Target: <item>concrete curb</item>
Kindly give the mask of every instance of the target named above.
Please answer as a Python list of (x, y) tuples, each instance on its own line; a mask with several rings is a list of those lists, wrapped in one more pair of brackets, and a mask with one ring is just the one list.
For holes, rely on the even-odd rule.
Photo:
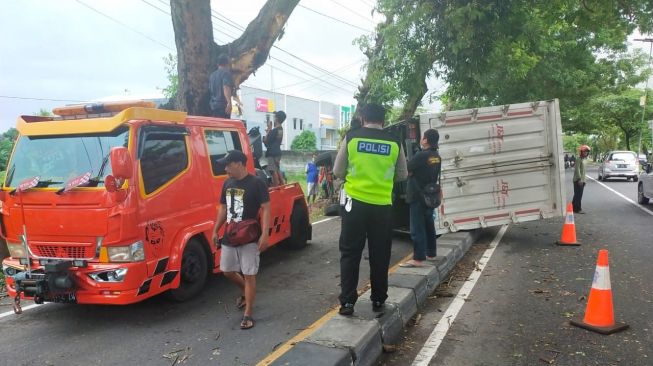
[(437, 240), (438, 256), (433, 264), (419, 268), (400, 268), (389, 276), (389, 289), (385, 307), (382, 312), (372, 312), (369, 290), (358, 298), (353, 317), (336, 315), (319, 328), (303, 341), (298, 343), (286, 353), (271, 364), (276, 366), (297, 365), (341, 366), (346, 365), (373, 365), (380, 356), (384, 345), (397, 344), (401, 339), (403, 328), (417, 312), (418, 308), (446, 277), (456, 264), (471, 247), (480, 234), (480, 230), (445, 234)]

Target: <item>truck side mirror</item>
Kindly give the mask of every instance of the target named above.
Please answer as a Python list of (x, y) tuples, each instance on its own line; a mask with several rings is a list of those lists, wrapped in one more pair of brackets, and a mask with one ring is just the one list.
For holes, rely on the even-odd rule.
[(133, 173), (133, 165), (129, 150), (125, 147), (113, 147), (110, 152), (110, 159), (112, 171), (112, 175), (119, 180), (130, 179)]

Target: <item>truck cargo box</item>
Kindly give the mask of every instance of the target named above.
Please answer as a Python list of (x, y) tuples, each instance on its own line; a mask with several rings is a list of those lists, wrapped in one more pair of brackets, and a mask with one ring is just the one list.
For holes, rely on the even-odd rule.
[[(409, 159), (419, 142), (419, 138), (426, 129), (436, 128), (440, 135), (439, 150), (442, 160), (442, 176), (441, 181), (444, 198), (436, 219), (436, 230), (438, 234), (485, 227), (536, 220), (564, 215), (566, 194), (565, 195), (561, 126), (558, 100), (553, 100), (420, 115), (419, 120), (407, 121), (400, 127), (390, 127), (404, 139)], [(402, 201), (405, 184), (395, 188), (395, 216), (398, 227), (408, 228), (408, 208)]]

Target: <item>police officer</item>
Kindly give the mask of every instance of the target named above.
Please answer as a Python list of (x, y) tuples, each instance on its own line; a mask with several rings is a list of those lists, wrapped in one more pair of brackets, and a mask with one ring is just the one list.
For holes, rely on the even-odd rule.
[(345, 180), (343, 197), (344, 203), (339, 244), (340, 253), (341, 291), (339, 298), (341, 305), (339, 312), (342, 315), (352, 315), (357, 297), (360, 261), (366, 240), (368, 244), (370, 268), (371, 298), (374, 311), (381, 311), (387, 298), (388, 274), (392, 240), (392, 189), (395, 181), (404, 181), (407, 177), (407, 171), (405, 155), (399, 139), (382, 129), (385, 117), (385, 110), (383, 106), (369, 103), (362, 108), (362, 117), (363, 127), (348, 132), (336, 157), (333, 171), (337, 177)]

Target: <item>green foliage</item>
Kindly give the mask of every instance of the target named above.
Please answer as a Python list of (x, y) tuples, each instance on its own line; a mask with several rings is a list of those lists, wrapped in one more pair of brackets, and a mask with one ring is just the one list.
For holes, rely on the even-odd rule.
[(624, 55), (626, 38), (637, 27), (643, 34), (653, 30), (653, 4), (648, 0), (635, 0), (590, 2), (573, 0), (529, 1), (524, 0), (506, 1), (449, 0), (441, 1), (406, 0), (379, 0), (376, 9), (388, 19), (378, 26), (375, 35), (359, 40), (359, 44), (368, 57), (368, 74), (358, 100), (377, 100), (389, 105), (395, 102), (418, 103), (424, 94), (424, 78), (435, 75), (441, 77), (448, 85), (444, 92), (433, 92), (432, 96), (441, 97), (447, 108), (464, 108), (557, 98), (561, 99), (561, 111), (565, 130), (589, 133), (596, 129), (594, 122), (588, 118), (589, 102), (598, 95), (632, 87), (645, 78), (641, 55)]
[(40, 108), (38, 112), (35, 114), (36, 116), (49, 117), (54, 115), (48, 110), (44, 108)]
[[(590, 116), (597, 121), (599, 126), (599, 130), (608, 130), (616, 127), (623, 138), (623, 143), (626, 150), (637, 150), (635, 138), (639, 135), (640, 131), (649, 130), (646, 122), (642, 120), (642, 113), (643, 109), (639, 104), (639, 98), (645, 93), (637, 89), (628, 89), (618, 92), (603, 95), (590, 102), (595, 112)], [(651, 116), (653, 111), (653, 107), (649, 104), (646, 109), (645, 115)]]
[(168, 83), (169, 83), (167, 87), (160, 89), (165, 97), (168, 98), (168, 102), (161, 107), (164, 109), (168, 109), (172, 110), (176, 109), (176, 101), (178, 89), (178, 83), (179, 81), (177, 69), (177, 55), (169, 54), (163, 58), (165, 65), (165, 69), (167, 77)]
[[(6, 170), (6, 166), (10, 155), (13, 149), (14, 143), (18, 135), (18, 131), (14, 128), (10, 128), (10, 129), (3, 133), (0, 137), (0, 170)], [(2, 181), (5, 179), (3, 177)]]
[(316, 144), (316, 138), (315, 134), (311, 131), (305, 130), (293, 139), (291, 146), (291, 151), (314, 151), (317, 149)]

